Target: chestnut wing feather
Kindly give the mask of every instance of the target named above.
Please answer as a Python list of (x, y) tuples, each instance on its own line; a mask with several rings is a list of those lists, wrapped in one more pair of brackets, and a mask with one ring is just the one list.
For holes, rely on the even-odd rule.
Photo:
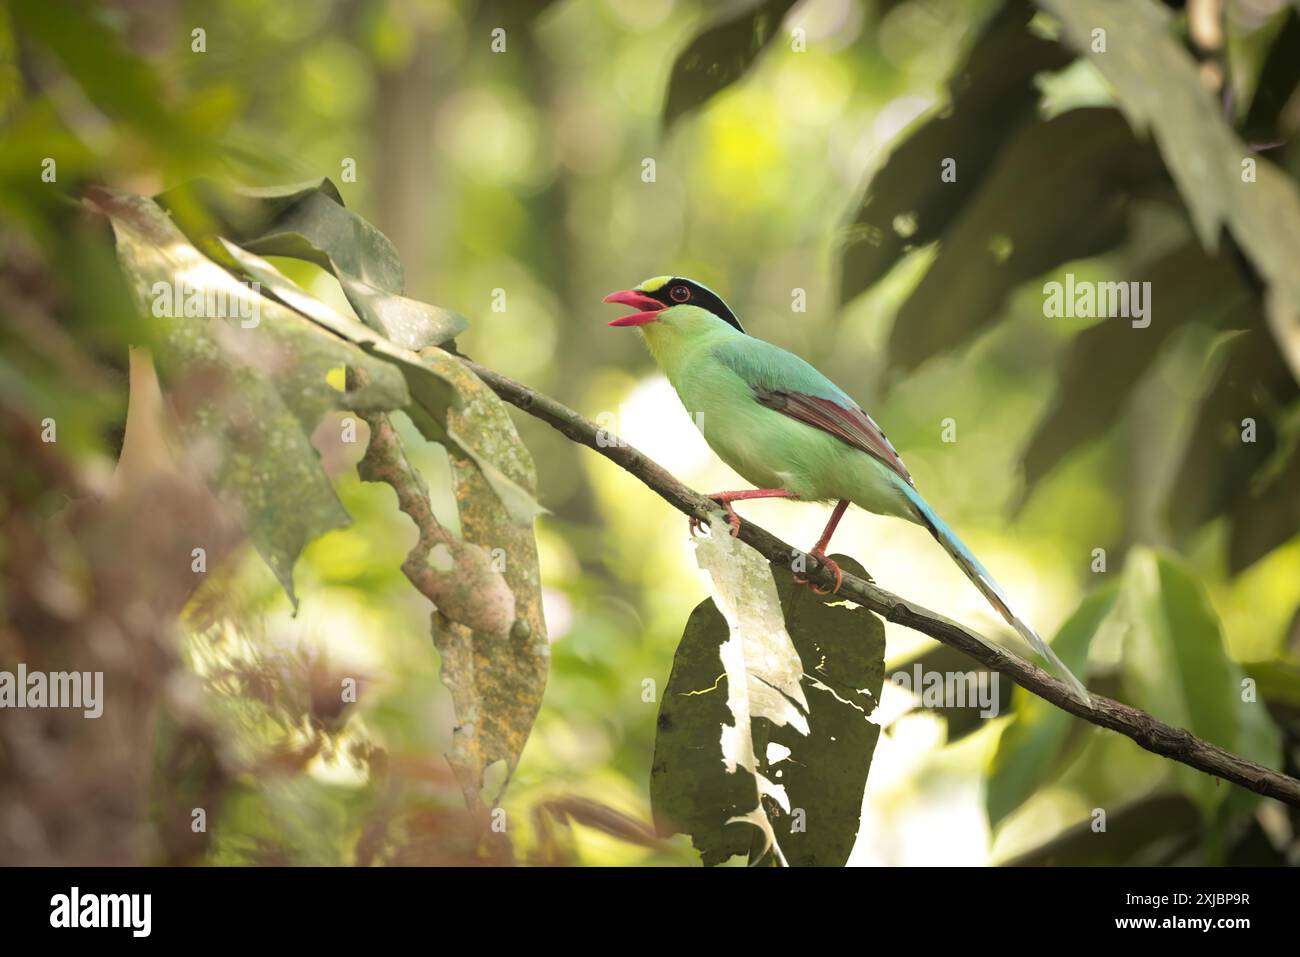
[(897, 452), (876, 423), (860, 407), (848, 407), (830, 399), (798, 392), (753, 388), (755, 398), (760, 404), (826, 432), (874, 457), (914, 488), (913, 480)]

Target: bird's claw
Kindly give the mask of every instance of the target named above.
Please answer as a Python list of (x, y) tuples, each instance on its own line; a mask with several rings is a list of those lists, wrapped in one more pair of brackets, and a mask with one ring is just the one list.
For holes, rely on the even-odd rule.
[(810, 555), (818, 560), (824, 568), (832, 572), (835, 577), (835, 586), (830, 589), (820, 587), (805, 578), (795, 575), (795, 581), (800, 584), (806, 584), (816, 594), (821, 596), (838, 593), (842, 585), (843, 574), (837, 563), (822, 552), (814, 550)]
[[(828, 570), (834, 574), (835, 578), (835, 584), (829, 593), (837, 594), (842, 587), (843, 579), (843, 573), (838, 564), (823, 553), (818, 556)], [(821, 594), (826, 594), (826, 591), (820, 591)]]
[[(727, 514), (727, 518), (730, 529), (730, 533), (733, 538), (739, 537), (741, 526), (741, 520), (731, 504), (726, 498), (711, 496), (709, 497), (723, 507)], [(698, 535), (707, 522), (692, 514), (689, 518), (689, 529), (692, 536)]]

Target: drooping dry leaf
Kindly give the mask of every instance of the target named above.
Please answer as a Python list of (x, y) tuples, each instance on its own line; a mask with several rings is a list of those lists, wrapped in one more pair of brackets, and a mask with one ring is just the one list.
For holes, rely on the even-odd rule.
[[(485, 768), (500, 760), (506, 763), (503, 790), (514, 771), (542, 701), (550, 655), (542, 604), (537, 549), (531, 521), (523, 525), (511, 514), (484, 471), (459, 446), (449, 447), (454, 485), (464, 540), (482, 547), (494, 559), (514, 595), (516, 615), (513, 626), (504, 632), (474, 631), (464, 625), (434, 620), (434, 637), (442, 657), (442, 679), (452, 691), (460, 724), (455, 730), (451, 758), (466, 791), (478, 793)], [(534, 465), (501, 402), (465, 366), (448, 356), (440, 371), (465, 400), (447, 411), (447, 430), (454, 435), (474, 436), (478, 449), (502, 466), (505, 477), (531, 499), (537, 486)]]

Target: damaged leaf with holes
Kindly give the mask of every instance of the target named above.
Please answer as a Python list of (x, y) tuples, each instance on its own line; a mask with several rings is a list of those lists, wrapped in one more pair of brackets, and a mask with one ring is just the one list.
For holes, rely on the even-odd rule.
[[(812, 593), (786, 569), (765, 565), (753, 569), (723, 558), (745, 581), (714, 583), (721, 594), (736, 594), (739, 587), (760, 591), (770, 603), (797, 659), (797, 683), (771, 707), (736, 708), (736, 667), (728, 667), (726, 646), (737, 637), (713, 598), (698, 606), (688, 620), (660, 706), (651, 779), (651, 800), (657, 828), (664, 834), (687, 832), (706, 865), (716, 865), (740, 855), (755, 863), (783, 862), (792, 866), (840, 866), (847, 861), (857, 835), (865, 784), (880, 728), (871, 721), (884, 681), (884, 623), (865, 609)], [(773, 676), (760, 680), (750, 664), (742, 673), (747, 689), (774, 694)], [(866, 577), (854, 559), (836, 555), (844, 570)], [(777, 720), (768, 715), (784, 712), (798, 715), (792, 720)], [(737, 756), (736, 741), (744, 742), (747, 752)], [(712, 569), (728, 567), (716, 561)]]
[[(467, 795), (479, 793), (487, 767), (504, 761), (506, 775), (492, 802), (498, 801), (517, 765), (544, 694), (550, 654), (543, 608), (537, 545), (531, 522), (522, 525), (501, 498), (488, 473), (458, 446), (450, 449), (453, 485), (464, 539), (486, 551), (514, 594), (514, 621), (509, 628), (492, 632), (433, 616), (433, 635), (442, 659), (442, 680), (452, 691), (458, 717), (450, 757)], [(536, 469), (501, 401), (470, 370), (448, 357), (441, 370), (459, 394), (470, 398), (447, 412), (447, 428), (452, 434), (474, 436), (481, 453), (499, 464), (504, 477), (531, 499), (536, 490)]]
[[(492, 765), (503, 761), (506, 772), (494, 801), (509, 782), (541, 704), (549, 662), (533, 518), (541, 510), (536, 501), (536, 474), (530, 453), (521, 441), (500, 399), (455, 357), (434, 346), (413, 354), (318, 301), (261, 257), (223, 238), (222, 245), (239, 270), (263, 283), (278, 298), (401, 371), (412, 399), (404, 408), (422, 435), (448, 448), (463, 540), (446, 540), (426, 556), (431, 562), (453, 558), (454, 569), (412, 569), (413, 574), (436, 579), (443, 600), (431, 617), (432, 634), (441, 656), (442, 680), (452, 692), (458, 720), (449, 756), (470, 806), (479, 807), (485, 772)], [(500, 599), (483, 603), (489, 593)], [(507, 607), (509, 620), (498, 620)]]

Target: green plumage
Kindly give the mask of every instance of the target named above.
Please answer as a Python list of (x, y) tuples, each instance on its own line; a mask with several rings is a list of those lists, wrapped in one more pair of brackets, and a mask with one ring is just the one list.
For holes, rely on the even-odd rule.
[(855, 407), (852, 399), (806, 361), (774, 345), (740, 332), (695, 306), (677, 306), (660, 313), (660, 320), (641, 327), (651, 352), (701, 430), (709, 445), (725, 463), (758, 488), (785, 488), (806, 501), (831, 501), (846, 499), (867, 510), (923, 524), (914, 505), (887, 467), (835, 436), (756, 402), (755, 389), (780, 389), (809, 394)]
[[(1080, 697), (1087, 701), (1087, 691), (1035, 631), (1012, 611), (1004, 594), (978, 559), (922, 498), (892, 446), (852, 398), (804, 360), (776, 346), (746, 334), (734, 314), (711, 290), (684, 278), (658, 277), (607, 299), (645, 310), (615, 323), (635, 325), (711, 448), (737, 473), (760, 490), (780, 490), (806, 501), (849, 502), (874, 513), (901, 518), (927, 528), (984, 596), (1017, 632), (1053, 665)], [(842, 511), (840, 506), (812, 554), (826, 562), (823, 549)], [(723, 502), (763, 493), (722, 493)]]

